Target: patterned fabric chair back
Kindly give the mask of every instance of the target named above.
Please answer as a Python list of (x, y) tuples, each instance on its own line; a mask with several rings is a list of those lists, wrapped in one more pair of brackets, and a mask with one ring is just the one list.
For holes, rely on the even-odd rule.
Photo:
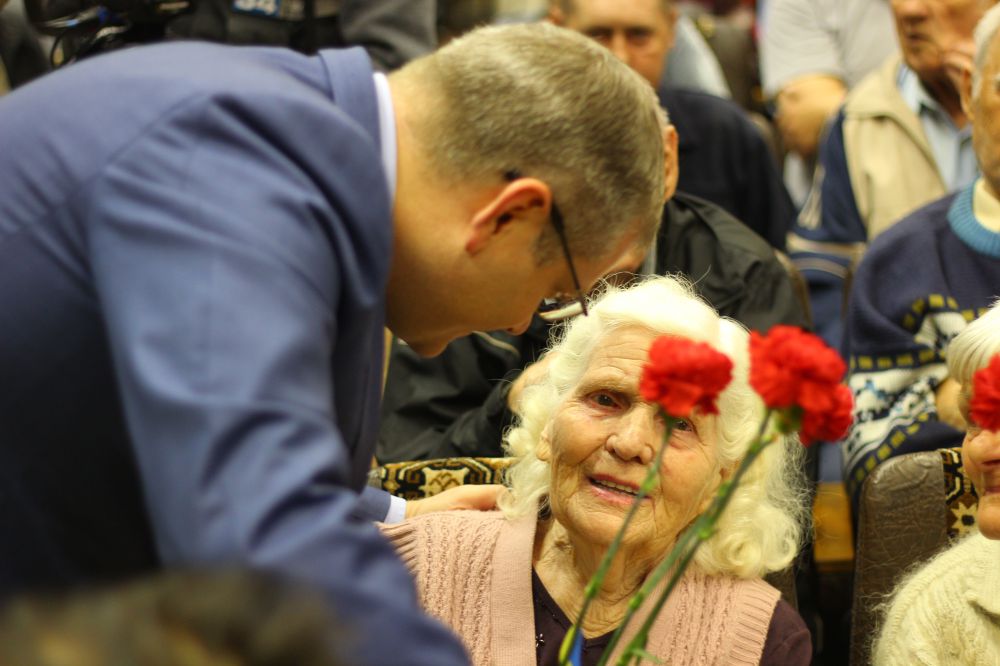
[(904, 575), (972, 530), (976, 524), (977, 495), (962, 467), (961, 449), (953, 448), (909, 454), (890, 459), (876, 467), (863, 485), (859, 512), (851, 634), (851, 666), (866, 666), (870, 661), (870, 649), (880, 627), (879, 604), (883, 603)]
[(485, 458), (457, 457), (441, 459), (390, 463), (374, 468), (370, 474), (370, 484), (383, 489), (392, 494), (408, 500), (430, 497), (450, 488), (461, 485), (492, 484), (503, 484), (503, 472), (516, 461), (512, 458)]

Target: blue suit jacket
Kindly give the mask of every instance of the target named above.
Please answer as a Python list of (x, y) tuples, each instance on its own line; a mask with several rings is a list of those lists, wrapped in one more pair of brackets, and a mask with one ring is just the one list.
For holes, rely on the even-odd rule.
[(327, 52), (311, 59), (285, 50), (176, 44), (128, 50), (70, 66), (0, 101), (0, 596), (44, 586), (114, 578), (169, 565), (236, 562), (272, 567), (324, 586), (353, 630), (352, 664), (394, 664), (402, 650), (410, 664), (462, 664), (462, 649), (440, 627), (418, 614), (409, 575), (370, 523), (352, 517), (373, 451), (378, 418), (384, 297), (391, 242), (391, 205), (378, 151), (377, 105), (370, 66), (362, 51)]

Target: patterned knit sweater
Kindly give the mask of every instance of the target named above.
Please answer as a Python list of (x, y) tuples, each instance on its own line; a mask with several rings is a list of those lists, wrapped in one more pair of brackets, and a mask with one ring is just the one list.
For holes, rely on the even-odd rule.
[(855, 397), (854, 425), (844, 443), (845, 480), (856, 504), (862, 482), (876, 465), (892, 456), (959, 445), (963, 434), (938, 420), (934, 391), (947, 376), (946, 345), (973, 319), (982, 314), (1000, 292), (1000, 234), (988, 230), (977, 221), (973, 212), (973, 187), (919, 209), (875, 240), (856, 271), (846, 325), (844, 348), (851, 365), (848, 380)]
[(988, 540), (977, 532), (934, 558), (902, 584), (887, 613), (882, 632), (875, 646), (873, 663), (878, 666), (1000, 666), (1000, 541)]
[[(498, 512), (454, 511), (424, 515), (382, 528), (416, 578), (419, 596), (426, 611), (452, 628), (462, 638), (475, 666), (529, 666), (535, 664), (534, 616), (531, 581), (533, 543), (537, 521), (534, 516), (509, 522)], [(722, 576), (709, 576), (689, 571), (674, 591), (652, 629), (647, 649), (671, 666), (756, 665), (760, 659), (779, 592), (761, 579), (743, 580)], [(658, 595), (654, 593), (641, 609), (639, 621), (631, 622), (622, 645), (632, 636)]]

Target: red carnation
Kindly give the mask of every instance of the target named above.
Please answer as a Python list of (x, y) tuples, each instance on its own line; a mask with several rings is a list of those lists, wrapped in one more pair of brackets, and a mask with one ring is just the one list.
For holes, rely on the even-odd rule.
[(816, 336), (791, 326), (774, 326), (766, 336), (752, 331), (750, 342), (751, 367), (750, 372), (750, 383), (770, 409), (791, 410), (793, 418), (801, 423), (800, 439), (807, 446), (817, 440), (835, 440), (844, 436), (851, 423), (852, 401), (850, 390), (840, 383), (847, 369), (839, 355)]
[(992, 359), (988, 366), (977, 371), (973, 378), (973, 390), (969, 405), (969, 412), (972, 420), (981, 428), (995, 432), (1000, 432), (1000, 354), (996, 354)]
[(727, 356), (705, 343), (672, 336), (663, 336), (654, 340), (649, 352), (649, 360), (644, 366), (640, 386), (640, 394), (648, 401), (658, 403), (667, 414), (676, 418), (689, 417), (694, 407), (698, 407), (703, 413), (718, 414), (715, 401), (719, 394), (730, 382), (732, 374), (732, 362)]

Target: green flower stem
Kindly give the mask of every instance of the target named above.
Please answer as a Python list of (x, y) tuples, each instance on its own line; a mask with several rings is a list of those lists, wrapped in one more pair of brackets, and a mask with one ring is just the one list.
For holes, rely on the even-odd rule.
[[(666, 559), (658, 567), (636, 594), (629, 600), (628, 609), (623, 620), (616, 629), (598, 662), (598, 666), (605, 666), (618, 643), (629, 622), (661, 579), (672, 567), (688, 544), (694, 538), (694, 530), (687, 530), (675, 545)], [(629, 655), (628, 650), (622, 657)]]
[[(675, 545), (667, 559), (658, 566), (629, 604), (629, 611), (605, 650), (605, 654), (610, 654), (617, 642), (616, 638), (621, 633), (634, 612), (679, 558), (680, 562), (651, 612), (636, 635), (627, 646), (616, 666), (626, 666), (634, 659), (637, 664), (647, 654), (645, 649), (650, 629), (677, 583), (700, 546), (712, 536), (717, 523), (744, 475), (764, 448), (774, 441), (774, 437), (763, 437), (773, 412), (769, 409), (755, 439), (751, 444), (732, 478), (721, 484), (711, 505)], [(599, 664), (605, 664), (606, 658), (603, 654)], [(641, 596), (637, 604), (632, 602)]]
[(577, 632), (581, 632), (586, 614), (593, 600), (596, 596), (620, 547), (627, 529), (643, 500), (655, 485), (661, 464), (663, 452), (678, 419), (667, 416), (663, 442), (652, 465), (646, 475), (621, 526), (610, 544), (597, 569), (585, 588), (584, 601), (576, 622), (569, 629), (560, 647), (558, 666), (567, 666), (573, 643)]

